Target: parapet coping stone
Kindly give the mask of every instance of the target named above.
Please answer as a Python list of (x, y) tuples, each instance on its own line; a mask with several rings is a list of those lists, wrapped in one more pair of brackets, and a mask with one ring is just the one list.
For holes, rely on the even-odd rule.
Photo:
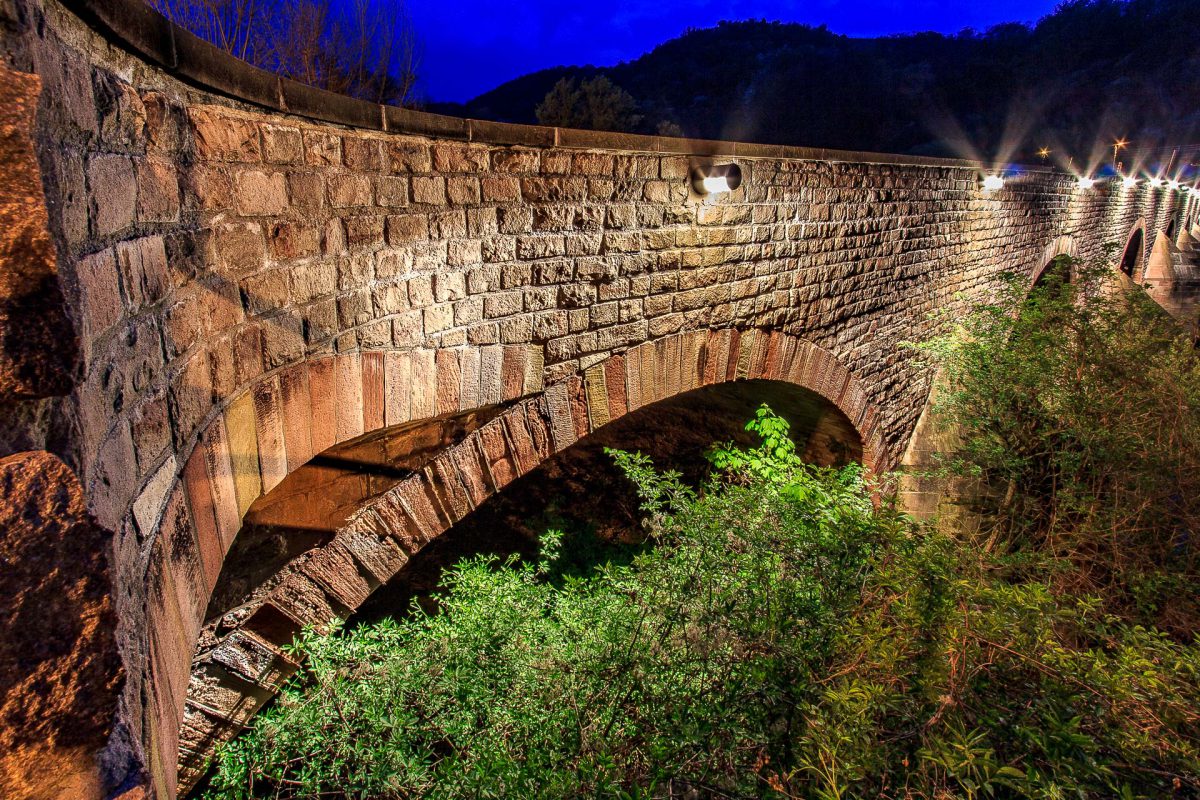
[[(141, 0), (62, 0), (64, 4), (108, 39), (194, 86), (263, 108), (353, 128), (490, 144), (626, 151), (705, 158), (724, 157), (769, 158), (987, 170), (986, 164), (972, 160), (661, 136), (530, 125), (458, 117), (374, 103), (316, 88), (260, 69), (216, 47), (174, 23)], [(1051, 168), (1028, 166), (1021, 171), (1056, 172)]]

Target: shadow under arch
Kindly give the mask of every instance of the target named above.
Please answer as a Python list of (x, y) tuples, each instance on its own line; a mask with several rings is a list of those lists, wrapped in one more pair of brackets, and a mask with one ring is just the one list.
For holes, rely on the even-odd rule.
[(789, 433), (805, 463), (835, 467), (862, 460), (862, 440), (847, 416), (821, 395), (794, 384), (767, 380), (743, 380), (703, 386), (641, 407), (590, 433), (488, 498), (457, 523), (413, 555), (388, 583), (376, 590), (346, 622), (350, 626), (409, 613), (414, 602), (432, 612), (436, 607), (435, 594), (445, 589), (445, 570), (463, 559), (483, 555), (503, 561), (511, 557), (536, 559), (541, 535), (549, 528), (571, 532), (562, 551), (566, 559), (586, 558), (599, 550), (620, 557), (630, 553), (621, 546), (641, 542), (643, 514), (635, 485), (625, 477), (607, 450), (611, 448), (640, 453), (650, 458), (658, 469), (673, 469), (690, 485), (700, 485), (712, 470), (705, 455), (714, 443), (731, 442), (740, 447), (758, 447), (759, 439), (745, 427), (764, 403), (789, 424)]
[(764, 380), (797, 385), (830, 401), (859, 439), (862, 461), (869, 470), (882, 471), (895, 465), (882, 434), (882, 416), (863, 386), (830, 352), (790, 334), (760, 330), (722, 329), (676, 334), (641, 344), (508, 405), (385, 490), (365, 500), (325, 542), (293, 560), (259, 599), (226, 615), (221, 626), (201, 636), (189, 678), (175, 675), (172, 682), (188, 681), (179, 734), (179, 785), (182, 792), (194, 786), (216, 746), (234, 737), (297, 667), (283, 651), (303, 626), (323, 626), (349, 616), (423, 548), (517, 478), (530, 473), (556, 454), (628, 413), (705, 386), (745, 380)]
[(1145, 239), (1145, 219), (1139, 219), (1127, 236), (1118, 265), (1119, 272), (1136, 282), (1144, 273), (1146, 252)]

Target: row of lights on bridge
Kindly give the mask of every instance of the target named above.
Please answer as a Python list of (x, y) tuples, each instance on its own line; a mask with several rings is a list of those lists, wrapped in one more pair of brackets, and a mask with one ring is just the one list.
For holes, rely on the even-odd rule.
[[(1149, 184), (1155, 188), (1165, 187), (1171, 191), (1181, 190), (1186, 193), (1190, 193), (1200, 195), (1200, 188), (1194, 186), (1185, 188), (1178, 180), (1168, 180), (1158, 177), (1148, 178)], [(1004, 187), (1006, 180), (1002, 174), (992, 173), (982, 177), (982, 188), (986, 191), (997, 191)], [(1077, 180), (1078, 187), (1083, 190), (1091, 189), (1104, 179), (1085, 176), (1079, 176)], [(1142, 180), (1135, 176), (1124, 176), (1120, 178), (1122, 187), (1126, 189), (1134, 189)]]
[[(692, 169), (690, 177), (693, 189), (697, 194), (704, 195), (717, 194), (735, 190), (742, 184), (742, 171), (736, 163), (697, 166)], [(1177, 180), (1169, 180), (1158, 177), (1148, 178), (1149, 184), (1155, 188), (1165, 187), (1173, 191), (1180, 190), (1200, 195), (1200, 187), (1185, 187)], [(1006, 180), (1002, 173), (992, 173), (982, 177), (982, 188), (988, 192), (1000, 190), (1004, 187)], [(1077, 182), (1081, 190), (1092, 189), (1101, 179), (1088, 176), (1079, 176)], [(1135, 176), (1123, 176), (1120, 181), (1124, 189), (1134, 189), (1142, 180)]]
[[(1129, 141), (1123, 137), (1113, 142), (1113, 166), (1118, 173), (1123, 188), (1127, 190), (1135, 188), (1142, 180), (1133, 175), (1119, 175), (1118, 157), (1121, 150), (1128, 147)], [(1155, 176), (1147, 179), (1150, 185), (1156, 189), (1166, 186), (1169, 190), (1200, 195), (1200, 186), (1185, 187), (1177, 180)], [(986, 191), (994, 191), (1004, 188), (1005, 179), (1002, 173), (992, 173), (981, 177), (982, 188)], [(1077, 177), (1078, 187), (1082, 190), (1092, 189), (1103, 179), (1082, 175)], [(1049, 148), (1043, 147), (1037, 153), (1045, 163), (1051, 153)]]

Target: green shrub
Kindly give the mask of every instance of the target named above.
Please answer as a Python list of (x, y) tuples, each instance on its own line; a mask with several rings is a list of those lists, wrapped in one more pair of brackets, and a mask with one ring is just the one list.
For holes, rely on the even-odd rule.
[(1200, 649), (1105, 613), (1095, 598), (1071, 598), (966, 541), (910, 523), (867, 486), (858, 467), (819, 470), (800, 463), (784, 422), (764, 408), (748, 426), (764, 439), (758, 449), (713, 448), (714, 477), (697, 491), (633, 453), (612, 453), (644, 498), (650, 544), (631, 559), (586, 570), (559, 568), (561, 535), (549, 532), (539, 564), (469, 560), (453, 569), (438, 612), (327, 635), (306, 634), (297, 646), (305, 667), (246, 734), (221, 750), (209, 797), (814, 798), (1082, 798), (1196, 796), (1200, 782)]
[(925, 346), (945, 378), (936, 414), (962, 436), (962, 447), (946, 460), (950, 471), (980, 476), (990, 491), (982, 494), (987, 516), (995, 523), (989, 548), (1044, 555), (1039, 564), (1058, 573), (1059, 590), (1102, 595), (1109, 609), (1190, 637), (1200, 623), (1194, 588), (1200, 579), (1196, 533), (1200, 528), (1200, 363), (1194, 343), (1140, 288), (1117, 290), (1106, 265), (1076, 261), (1064, 256), (1057, 259), (1049, 281), (1028, 293), (1024, 278), (1009, 275), (996, 302), (976, 309), (951, 334)]
[(546, 535), (544, 560), (537, 565), (470, 560), (452, 569), (438, 615), (421, 614), (337, 635), (306, 634), (299, 646), (304, 668), (245, 736), (222, 751), (212, 796), (493, 797), (657, 796), (689, 789), (756, 795), (765, 790), (766, 765), (791, 764), (803, 694), (828, 661), (840, 620), (856, 603), (871, 551), (903, 524), (897, 514), (874, 509), (857, 466), (837, 471), (805, 467), (797, 457), (783, 421), (765, 412), (751, 426), (765, 436), (762, 448), (746, 453), (717, 449), (712, 456), (739, 484), (711, 484), (698, 494), (672, 473), (658, 474), (643, 455), (613, 452), (644, 498), (652, 546), (627, 565), (603, 564), (586, 576), (555, 571), (559, 534)]

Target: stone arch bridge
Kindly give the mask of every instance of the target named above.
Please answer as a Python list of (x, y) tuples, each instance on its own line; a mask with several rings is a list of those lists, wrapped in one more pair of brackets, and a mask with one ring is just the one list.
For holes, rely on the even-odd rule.
[[(279, 79), (225, 56), (133, 0), (0, 0), (0, 148), (0, 550), (10, 615), (0, 646), (0, 793), (12, 797), (174, 797), (192, 783), (213, 745), (237, 731), (294, 666), (280, 651), (299, 627), (349, 613), (423, 545), (517, 476), (624, 413), (702, 386), (748, 378), (787, 382), (824, 396), (859, 434), (865, 463), (880, 471), (900, 464), (931, 385), (902, 345), (935, 332), (932, 310), (962, 310), (991, 294), (1006, 269), (1034, 275), (1059, 251), (1097, 257), (1107, 242), (1139, 244), (1119, 262), (1188, 315), (1196, 198), (1164, 188), (1104, 183), (1084, 191), (1069, 174), (1030, 168), (993, 193), (980, 189), (981, 165), (962, 161), (565, 130), (443, 117), (352, 100)], [(244, 521), (317, 459), (367, 454), (398, 467), (385, 482), (359, 486), (322, 517), (310, 542), (213, 621), (205, 613)], [(738, 163), (745, 178), (737, 191), (703, 198), (690, 190), (689, 169), (713, 161)], [(395, 451), (393, 432), (441, 419), (439, 438), (419, 453)], [(318, 475), (305, 491), (325, 493)]]

